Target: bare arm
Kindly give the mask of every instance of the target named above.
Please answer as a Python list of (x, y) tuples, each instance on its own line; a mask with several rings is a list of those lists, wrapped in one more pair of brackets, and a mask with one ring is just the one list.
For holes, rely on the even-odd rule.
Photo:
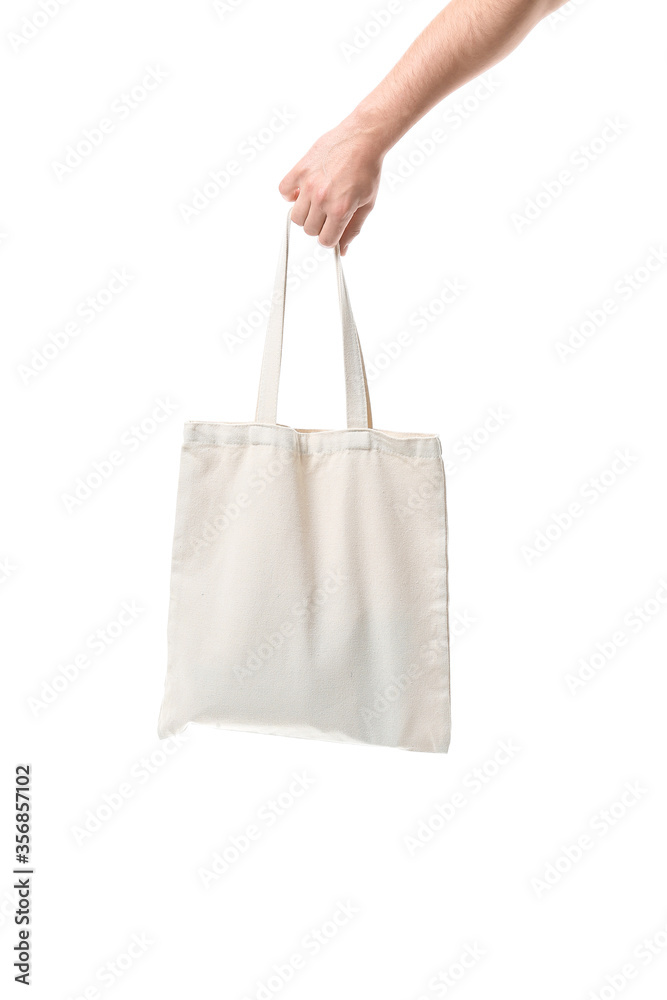
[(418, 37), (381, 83), (335, 128), (321, 137), (282, 180), (278, 188), (285, 199), (295, 202), (291, 218), (324, 246), (334, 246), (339, 240), (344, 254), (375, 204), (384, 156), (409, 129), (446, 96), (501, 60), (515, 48), (541, 19), (562, 5), (567, 0), (451, 0)]

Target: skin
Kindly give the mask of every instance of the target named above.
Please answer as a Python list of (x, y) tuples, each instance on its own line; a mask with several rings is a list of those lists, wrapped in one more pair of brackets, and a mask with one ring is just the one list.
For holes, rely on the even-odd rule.
[(544, 17), (563, 5), (567, 0), (451, 0), (417, 38), (386, 77), (339, 125), (319, 138), (301, 160), (288, 172), (279, 185), (280, 194), (289, 202), (295, 202), (291, 217), (308, 235), (317, 236), (321, 246), (332, 247), (340, 242), (341, 254), (345, 253), (375, 205), (385, 155), (424, 115), (452, 92), (487, 70), (508, 55)]

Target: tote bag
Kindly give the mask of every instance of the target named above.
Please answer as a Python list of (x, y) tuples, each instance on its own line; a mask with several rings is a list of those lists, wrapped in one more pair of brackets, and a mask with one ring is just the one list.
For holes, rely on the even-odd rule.
[(267, 328), (255, 420), (251, 422), (187, 422), (184, 429), (173, 546), (168, 633), (168, 666), (158, 728), (160, 739), (177, 734), (191, 723), (269, 734), (445, 753), (450, 739), (447, 525), (444, 469), (439, 438), (435, 435), (373, 429), (365, 368), (337, 245), (334, 251), (343, 336), (347, 429), (327, 430), (299, 429), (276, 422), (285, 307), (290, 221), (288, 215)]

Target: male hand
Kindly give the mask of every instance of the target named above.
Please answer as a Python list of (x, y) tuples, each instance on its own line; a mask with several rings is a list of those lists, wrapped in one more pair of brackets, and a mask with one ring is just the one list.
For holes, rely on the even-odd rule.
[(291, 212), (292, 221), (302, 226), (308, 235), (317, 236), (321, 245), (331, 247), (340, 242), (341, 254), (345, 254), (350, 243), (359, 233), (365, 220), (374, 206), (379, 186), (384, 150), (371, 131), (347, 119), (338, 126), (322, 136), (280, 182), (279, 191), (286, 200), (296, 202)]
[(412, 44), (390, 72), (341, 124), (321, 137), (280, 183), (279, 190), (286, 200), (296, 202), (290, 217), (310, 235), (318, 237), (320, 244), (331, 247), (339, 242), (343, 255), (360, 230), (375, 203), (379, 186), (382, 163), (387, 152), (412, 126), (449, 94), (506, 56), (542, 18), (564, 4), (567, 0), (451, 0)]

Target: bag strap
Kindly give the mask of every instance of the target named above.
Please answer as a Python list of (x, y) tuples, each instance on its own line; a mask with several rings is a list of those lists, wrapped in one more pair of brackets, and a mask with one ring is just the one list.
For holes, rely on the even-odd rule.
[[(255, 422), (277, 424), (277, 403), (282, 353), (291, 215), (290, 206), (279, 259), (267, 327), (261, 372)], [(346, 396), (347, 428), (372, 428), (372, 417), (364, 361), (343, 272), (339, 244), (335, 248), (339, 305), (342, 323)]]

